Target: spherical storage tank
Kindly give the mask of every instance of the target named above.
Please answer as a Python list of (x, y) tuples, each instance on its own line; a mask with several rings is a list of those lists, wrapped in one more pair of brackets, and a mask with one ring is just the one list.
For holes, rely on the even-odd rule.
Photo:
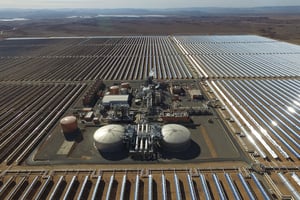
[(112, 125), (107, 125), (97, 129), (93, 136), (94, 140), (95, 147), (100, 151), (103, 152), (116, 152), (122, 150), (123, 146), (123, 141), (122, 137), (124, 134), (125, 130), (124, 126), (111, 124)]
[(162, 130), (163, 142), (163, 146), (166, 151), (174, 152), (178, 152), (183, 151), (189, 148), (190, 146), (191, 141), (190, 140), (190, 131), (185, 127), (181, 125), (175, 124), (169, 124), (163, 126), (161, 132)]

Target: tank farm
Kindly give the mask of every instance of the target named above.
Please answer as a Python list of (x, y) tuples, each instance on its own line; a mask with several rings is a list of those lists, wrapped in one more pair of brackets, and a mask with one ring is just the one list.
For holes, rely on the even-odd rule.
[(300, 199), (300, 46), (255, 35), (222, 35), (200, 36), (171, 35), (167, 36), (123, 36), (8, 38), (0, 40), (0, 199), (69, 199), (136, 200), (233, 199), (237, 200), (248, 199)]

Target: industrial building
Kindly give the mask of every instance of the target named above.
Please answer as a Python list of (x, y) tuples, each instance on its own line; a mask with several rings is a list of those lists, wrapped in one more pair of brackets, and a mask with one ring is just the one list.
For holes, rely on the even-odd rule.
[(113, 107), (115, 105), (123, 105), (128, 107), (129, 101), (129, 95), (107, 95), (103, 97), (102, 102), (103, 106), (111, 106)]
[(189, 90), (189, 92), (192, 100), (193, 98), (193, 100), (196, 99), (203, 99), (203, 96), (200, 90), (191, 89), (193, 90)]
[(165, 199), (299, 199), (299, 186), (300, 167), (299, 142), (300, 78), (299, 46), (255, 35), (171, 36), (104, 36), (61, 38), (8, 38), (0, 41), (0, 199)]

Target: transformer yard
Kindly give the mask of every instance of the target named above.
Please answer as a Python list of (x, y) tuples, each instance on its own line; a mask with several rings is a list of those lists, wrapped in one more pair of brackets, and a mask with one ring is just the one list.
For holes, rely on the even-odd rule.
[(300, 199), (300, 137), (300, 46), (253, 35), (196, 36), (117, 36), (30, 38), (9, 38), (0, 40), (0, 199), (146, 199), (150, 200), (185, 199)]

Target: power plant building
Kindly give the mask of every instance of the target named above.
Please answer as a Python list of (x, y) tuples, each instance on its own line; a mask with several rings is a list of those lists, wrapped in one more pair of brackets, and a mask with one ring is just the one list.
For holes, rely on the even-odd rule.
[(200, 90), (196, 89), (192, 89), (188, 91), (190, 92), (189, 93), (191, 97), (191, 99), (203, 99), (203, 95)]
[(105, 106), (123, 105), (128, 105), (129, 101), (129, 95), (107, 95), (103, 97), (102, 101), (102, 105)]

